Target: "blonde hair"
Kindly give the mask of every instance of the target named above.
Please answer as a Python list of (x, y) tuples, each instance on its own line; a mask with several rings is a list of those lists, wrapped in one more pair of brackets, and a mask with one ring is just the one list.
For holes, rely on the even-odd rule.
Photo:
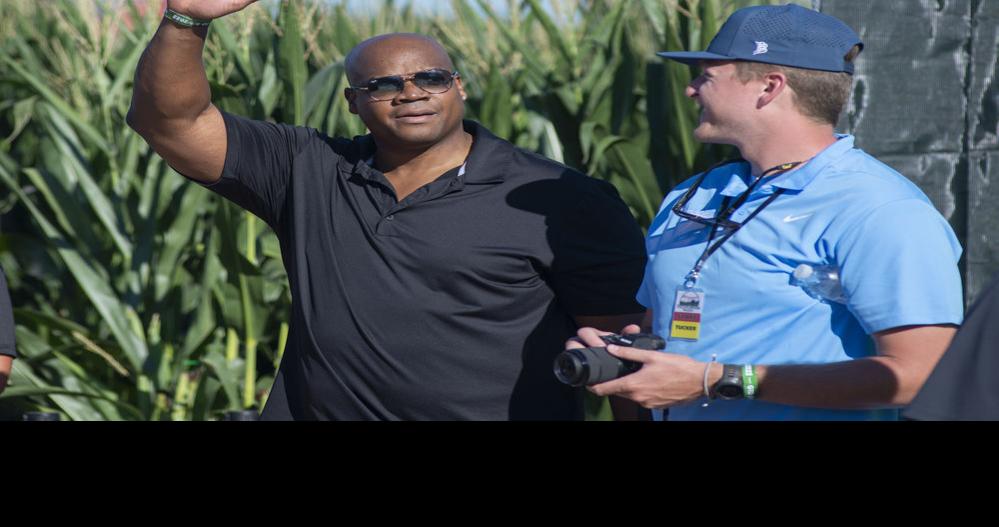
[[(792, 89), (794, 106), (804, 115), (820, 123), (835, 126), (842, 111), (849, 99), (852, 83), (852, 75), (845, 72), (833, 72), (799, 68), (749, 61), (736, 61), (736, 77), (744, 83), (761, 78), (772, 72), (781, 72), (787, 79), (787, 85)], [(852, 62), (860, 52), (862, 48), (858, 45), (852, 48), (843, 59), (847, 62)]]

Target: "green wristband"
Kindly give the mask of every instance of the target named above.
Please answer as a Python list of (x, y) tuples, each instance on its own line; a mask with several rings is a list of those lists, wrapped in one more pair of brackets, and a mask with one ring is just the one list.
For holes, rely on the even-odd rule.
[(754, 399), (758, 391), (757, 377), (756, 375), (754, 366), (748, 364), (742, 366), (742, 378), (743, 382), (744, 398), (749, 399)]
[(164, 17), (184, 27), (205, 27), (210, 24), (211, 20), (203, 20), (195, 19), (191, 17), (177, 12), (167, 8), (164, 13)]

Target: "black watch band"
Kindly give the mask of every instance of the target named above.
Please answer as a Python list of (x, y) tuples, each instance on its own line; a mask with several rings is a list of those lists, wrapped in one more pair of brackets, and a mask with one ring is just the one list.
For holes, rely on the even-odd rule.
[(712, 386), (710, 394), (712, 399), (718, 398), (727, 400), (740, 399), (744, 398), (744, 392), (742, 374), (742, 368), (740, 365), (726, 364), (723, 367), (723, 376)]

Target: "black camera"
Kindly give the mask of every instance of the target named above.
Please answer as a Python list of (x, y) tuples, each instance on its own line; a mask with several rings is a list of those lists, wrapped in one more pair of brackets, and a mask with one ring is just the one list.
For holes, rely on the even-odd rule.
[[(559, 354), (554, 361), (554, 373), (561, 382), (575, 387), (601, 383), (633, 373), (641, 368), (642, 363), (620, 359), (610, 354), (605, 347), (588, 347), (566, 350)], [(623, 335), (609, 334), (600, 337), (607, 344), (650, 350), (660, 350), (665, 348), (665, 341), (658, 335), (642, 333), (625, 334)]]

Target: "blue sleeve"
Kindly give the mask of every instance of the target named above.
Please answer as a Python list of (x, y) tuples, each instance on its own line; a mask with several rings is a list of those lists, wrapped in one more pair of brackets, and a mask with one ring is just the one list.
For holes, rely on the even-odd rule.
[(868, 334), (902, 326), (941, 324), (961, 324), (963, 317), (963, 296), (960, 274), (957, 266), (962, 250), (949, 224), (928, 202), (914, 198), (890, 202), (880, 206), (846, 228), (834, 246), (834, 257), (841, 270), (841, 281), (848, 298), (848, 307)]

